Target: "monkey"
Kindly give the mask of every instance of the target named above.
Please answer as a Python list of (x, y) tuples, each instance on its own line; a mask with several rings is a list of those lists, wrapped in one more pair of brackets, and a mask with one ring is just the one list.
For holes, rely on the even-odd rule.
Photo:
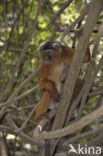
[[(75, 49), (68, 47), (63, 45), (58, 42), (54, 41), (46, 41), (41, 45), (39, 50), (40, 52), (40, 56), (42, 61), (41, 66), (40, 75), (39, 86), (43, 93), (38, 105), (35, 115), (34, 120), (36, 123), (45, 117), (46, 118), (49, 120), (49, 116), (46, 113), (48, 109), (50, 102), (52, 98), (56, 101), (59, 101), (60, 97), (60, 93), (63, 86), (63, 82), (61, 81), (61, 77), (64, 67), (65, 63), (71, 63), (73, 56), (75, 52)], [(77, 78), (74, 89), (74, 96), (76, 96), (81, 89), (82, 84), (83, 86), (83, 81), (79, 78)], [(90, 51), (89, 47), (88, 47), (84, 57), (83, 63), (87, 63), (90, 62), (91, 57), (90, 55)]]

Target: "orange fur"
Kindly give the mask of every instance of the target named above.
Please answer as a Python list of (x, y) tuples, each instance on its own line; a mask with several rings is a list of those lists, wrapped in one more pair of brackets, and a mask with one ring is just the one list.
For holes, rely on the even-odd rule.
[(37, 122), (41, 119), (44, 117), (42, 116), (46, 117), (46, 112), (49, 106), (50, 100), (51, 100), (51, 96), (49, 92), (48, 91), (44, 91), (42, 97), (39, 102), (36, 112), (37, 112), (35, 116), (34, 121)]
[[(60, 48), (56, 51), (54, 51), (54, 55), (52, 56), (51, 60), (47, 61), (45, 61), (43, 56), (41, 56), (42, 60), (42, 62), (40, 74), (40, 79), (39, 84), (40, 88), (43, 92), (42, 98), (40, 99), (39, 104), (36, 111), (35, 118), (35, 122), (37, 122), (45, 116), (46, 116), (46, 112), (49, 106), (49, 105), (51, 98), (56, 99), (54, 100), (59, 100), (59, 94), (61, 90), (62, 86), (62, 84), (60, 80), (60, 77), (63, 71), (64, 64), (68, 62), (68, 63), (71, 62), (73, 56), (75, 51), (74, 49), (67, 47), (63, 48)], [(81, 79), (78, 78), (75, 85), (74, 92), (74, 96), (76, 96), (81, 89), (83, 83)], [(84, 59), (84, 61), (82, 62), (88, 63), (90, 60), (90, 51), (88, 46)]]

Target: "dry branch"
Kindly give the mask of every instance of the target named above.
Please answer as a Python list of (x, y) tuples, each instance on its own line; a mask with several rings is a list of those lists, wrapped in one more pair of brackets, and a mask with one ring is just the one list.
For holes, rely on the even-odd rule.
[(69, 26), (68, 27), (62, 34), (63, 35), (59, 36), (59, 39), (58, 37), (57, 41), (62, 42), (65, 37), (76, 25), (77, 24), (83, 19), (88, 12), (89, 8), (89, 5), (82, 14), (83, 15), (81, 15)]
[(26, 84), (37, 74), (40, 68), (39, 66), (34, 73), (33, 73), (22, 83), (20, 85), (16, 90), (11, 96), (8, 100), (5, 107), (5, 104), (4, 107), (1, 109), (0, 114), (0, 120), (2, 118), (7, 111), (8, 107), (13, 103), (10, 103), (11, 100), (16, 97), (22, 88), (25, 87)]
[(51, 20), (50, 18), (51, 23), (54, 23), (55, 21), (66, 8), (70, 5), (73, 0), (69, 0), (65, 2), (57, 13), (51, 17)]
[(33, 145), (36, 145), (40, 147), (43, 147), (44, 143), (42, 142), (38, 142), (33, 139), (27, 135), (22, 132), (18, 133), (16, 133), (19, 129), (16, 125), (12, 118), (11, 119), (10, 115), (7, 115), (6, 118), (7, 122), (11, 129), (12, 127), (13, 130), (16, 134), (17, 135), (22, 139), (27, 142), (28, 142)]
[(85, 139), (89, 138), (91, 135), (92, 137), (97, 135), (101, 133), (103, 130), (103, 128), (100, 128), (96, 130), (91, 130), (82, 134), (75, 136), (69, 139), (63, 143), (63, 146), (69, 147), (67, 146), (72, 143), (72, 144), (75, 143), (76, 143), (81, 140), (85, 138), (87, 138)]
[(14, 80), (16, 71), (17, 71), (24, 57), (26, 52), (29, 45), (29, 43), (36, 28), (37, 22), (41, 7), (42, 1), (43, 0), (39, 0), (37, 8), (37, 10), (34, 22), (33, 23), (31, 31), (27, 40), (25, 44), (22, 52), (16, 64), (15, 68), (9, 81), (7, 85), (5, 90), (4, 91), (1, 96), (1, 99), (3, 99), (3, 98), (6, 94), (8, 90), (9, 87)]
[(71, 125), (61, 129), (49, 132), (43, 131), (42, 133), (36, 134), (37, 135), (33, 137), (35, 138), (36, 136), (36, 139), (44, 140), (45, 139), (50, 139), (63, 137), (67, 135), (72, 134), (77, 131), (86, 126), (92, 122), (103, 116), (103, 106), (100, 107), (96, 110), (88, 115), (84, 117), (78, 121), (72, 124)]
[(99, 63), (96, 69), (96, 71), (95, 71), (91, 81), (87, 84), (87, 88), (86, 89), (83, 97), (81, 103), (79, 111), (79, 117), (80, 117), (82, 113), (83, 107), (85, 103), (89, 92), (95, 79), (97, 76), (97, 74), (103, 64), (103, 55), (102, 58), (101, 58)]
[(13, 103), (24, 98), (26, 96), (30, 94), (35, 91), (38, 87), (38, 85), (33, 88), (27, 91), (21, 95), (17, 96), (16, 98), (12, 99), (11, 100), (4, 103), (2, 103), (0, 104), (0, 108), (1, 108), (11, 103)]
[[(83, 33), (79, 40), (77, 47), (75, 51), (75, 53), (71, 63), (70, 69), (65, 82), (63, 91), (62, 98), (59, 105), (56, 115), (55, 121), (54, 121), (52, 130), (59, 129), (63, 126), (67, 112), (68, 108), (69, 108), (72, 95), (75, 83), (78, 75), (80, 71), (80, 70), (83, 60), (88, 44), (88, 42), (92, 33), (94, 27), (98, 19), (98, 18), (103, 6), (103, 1), (101, 0), (99, 0), (97, 3), (97, 0), (94, 0), (90, 5), (89, 11), (88, 13), (88, 17), (86, 21), (86, 23), (84, 27)], [(51, 153), (53, 153), (56, 145), (57, 144), (57, 140), (56, 143), (52, 142), (53, 145), (54, 143), (54, 146)]]

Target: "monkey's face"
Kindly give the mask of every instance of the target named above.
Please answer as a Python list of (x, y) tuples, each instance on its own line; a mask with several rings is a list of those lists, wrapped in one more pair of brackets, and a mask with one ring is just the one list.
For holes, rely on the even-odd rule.
[(60, 57), (61, 57), (62, 50), (61, 47), (60, 43), (57, 42), (47, 41), (45, 42), (41, 45), (39, 51), (40, 49), (40, 53), (41, 57), (42, 58), (44, 62), (50, 64), (48, 63), (53, 63), (57, 61), (59, 58)]

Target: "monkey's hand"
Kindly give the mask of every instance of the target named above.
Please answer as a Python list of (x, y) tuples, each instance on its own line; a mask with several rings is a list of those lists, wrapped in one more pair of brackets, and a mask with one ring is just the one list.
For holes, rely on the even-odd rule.
[(46, 113), (44, 114), (43, 114), (39, 116), (35, 116), (34, 120), (36, 124), (37, 123), (39, 122), (39, 121), (43, 119), (47, 119), (48, 121), (49, 122), (50, 122), (50, 118), (48, 114)]

